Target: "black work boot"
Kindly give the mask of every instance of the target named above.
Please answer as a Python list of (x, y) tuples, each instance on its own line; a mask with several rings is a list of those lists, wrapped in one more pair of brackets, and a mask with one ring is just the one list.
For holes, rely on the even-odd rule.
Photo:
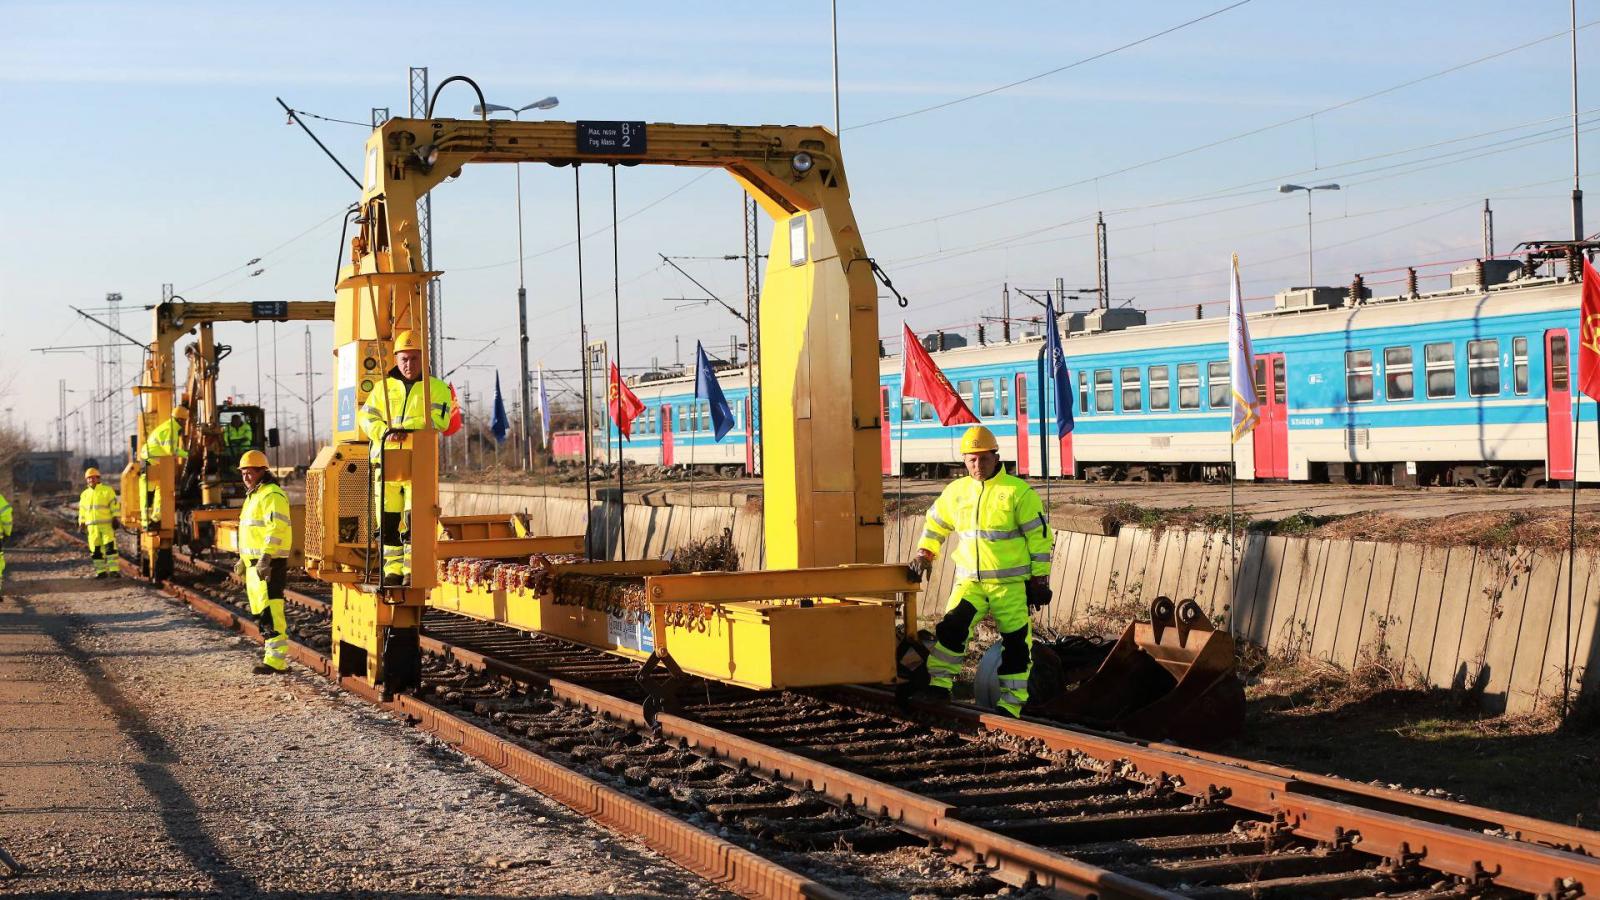
[(929, 685), (921, 688), (913, 695), (914, 699), (927, 703), (949, 704), (952, 699), (951, 689), (946, 687), (938, 687)]

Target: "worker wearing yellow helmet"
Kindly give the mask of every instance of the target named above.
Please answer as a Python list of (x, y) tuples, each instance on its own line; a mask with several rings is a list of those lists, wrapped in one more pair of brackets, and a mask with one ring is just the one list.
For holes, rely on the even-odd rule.
[(269, 470), (267, 457), (261, 451), (251, 449), (239, 459), (239, 468), (247, 493), (240, 515), (239, 560), (233, 572), (244, 580), (251, 614), (256, 617), (264, 641), (263, 662), (254, 668), (256, 674), (279, 674), (287, 671), (287, 630), (284, 594), (292, 536), (292, 522), (288, 497)]
[(103, 483), (98, 468), (90, 467), (83, 472), (87, 487), (81, 492), (78, 507), (78, 524), (84, 529), (95, 579), (121, 576), (116, 559), (115, 536), (113, 526), (117, 505), (116, 493), (110, 485)]
[(169, 418), (148, 433), (139, 451), (139, 458), (142, 464), (140, 470), (140, 499), (141, 521), (147, 531), (159, 530), (162, 513), (162, 498), (159, 491), (151, 489), (146, 476), (149, 461), (173, 456), (180, 463), (189, 456), (184, 440), (184, 430), (190, 414), (186, 406), (176, 406)]
[(414, 331), (402, 330), (394, 337), (395, 366), (369, 394), (358, 416), (359, 425), (368, 438), (375, 499), (380, 502), (381, 581), (386, 584), (403, 584), (408, 581), (411, 569), (411, 536), (410, 532), (411, 486), (409, 481), (384, 481), (382, 471), (384, 450), (399, 448), (407, 434), (428, 430), (443, 431), (449, 424), (456, 406), (448, 385), (438, 377), (423, 378), (421, 345)]
[(1049, 604), (1048, 577), (1054, 542), (1039, 496), (1027, 483), (1001, 469), (996, 438), (988, 428), (973, 425), (962, 436), (960, 450), (968, 475), (947, 486), (926, 514), (924, 531), (909, 567), (918, 579), (927, 572), (952, 531), (961, 539), (952, 551), (956, 580), (945, 615), (937, 627), (927, 666), (930, 679), (925, 695), (928, 699), (949, 701), (955, 677), (959, 675), (974, 628), (986, 613), (992, 615), (1002, 640), (1002, 652), (998, 670), (1000, 712), (1019, 717), (1028, 699), (1028, 679), (1031, 672), (1031, 609)]

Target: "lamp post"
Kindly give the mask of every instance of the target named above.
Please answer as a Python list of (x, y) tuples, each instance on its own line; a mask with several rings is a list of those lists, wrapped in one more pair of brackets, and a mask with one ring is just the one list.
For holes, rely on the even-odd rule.
[(1340, 186), (1334, 183), (1314, 186), (1304, 186), (1293, 184), (1284, 184), (1279, 186), (1279, 192), (1287, 194), (1299, 191), (1305, 191), (1307, 199), (1308, 248), (1308, 280), (1307, 287), (1315, 287), (1313, 260), (1314, 247), (1313, 242), (1313, 222), (1311, 197), (1314, 191), (1325, 190), (1340, 191)]
[[(532, 467), (530, 400), (531, 396), (528, 351), (528, 320), (523, 257), (523, 221), (519, 163), (515, 164), (516, 182), (518, 276), (518, 307), (519, 317), (521, 421), (522, 441), (521, 464), (525, 472)], [(480, 115), (507, 112), (520, 122), (520, 113), (531, 109), (550, 110), (559, 104), (558, 98), (550, 96), (520, 107), (513, 107), (487, 103), (474, 108), (474, 113)]]

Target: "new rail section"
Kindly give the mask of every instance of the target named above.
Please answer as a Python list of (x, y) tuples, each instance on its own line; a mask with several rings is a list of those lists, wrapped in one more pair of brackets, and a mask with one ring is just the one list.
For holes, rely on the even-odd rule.
[[(633, 834), (685, 867), (746, 896), (824, 897), (927, 890), (926, 877), (883, 850), (924, 845), (971, 874), (938, 883), (945, 892), (983, 895), (1005, 884), (1071, 897), (1459, 897), (1584, 897), (1600, 886), (1599, 833), (1466, 805), (1174, 747), (1149, 745), (1095, 732), (991, 716), (967, 707), (905, 709), (881, 689), (850, 687), (765, 694), (705, 681), (685, 692), (687, 706), (647, 727), (636, 663), (550, 637), (430, 609), (424, 619), (425, 674), (418, 694), (385, 700), (361, 678), (339, 678), (327, 656), (331, 611), (326, 599), (291, 590), (293, 658), (370, 701), (380, 702), (470, 755), (614, 829)], [(160, 586), (207, 617), (259, 640), (239, 590), (218, 567), (180, 555), (173, 578)]]

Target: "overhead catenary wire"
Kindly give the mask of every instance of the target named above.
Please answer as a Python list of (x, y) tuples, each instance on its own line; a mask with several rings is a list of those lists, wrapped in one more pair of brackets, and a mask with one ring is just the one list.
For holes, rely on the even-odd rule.
[[(1524, 50), (1569, 34), (1568, 28), (1453, 65), (1443, 69), (1305, 113), (1104, 172), (1072, 181), (945, 213), (878, 229), (874, 233), (879, 234), (965, 215), (998, 207), (1088, 184), (1187, 156), (1290, 125), (1310, 120), (1317, 116), (1340, 110)], [(1600, 18), (1576, 27), (1580, 31), (1600, 24)]]
[(1251, 2), (1251, 0), (1237, 0), (1232, 3), (1202, 15), (1123, 44), (1096, 53), (1067, 64), (1008, 83), (947, 101), (843, 128), (844, 131), (857, 130), (908, 118), (947, 108), (995, 94), (1085, 65), (1200, 23)]

